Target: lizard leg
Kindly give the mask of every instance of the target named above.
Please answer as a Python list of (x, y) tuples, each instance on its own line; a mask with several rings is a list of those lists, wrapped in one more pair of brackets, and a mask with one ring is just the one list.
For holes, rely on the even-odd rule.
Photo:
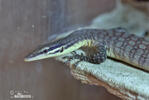
[(77, 54), (77, 51), (72, 51), (71, 54), (71, 56), (64, 56), (63, 59), (67, 59), (67, 62), (69, 62), (75, 59), (80, 59), (80, 56), (84, 56), (83, 53), (79, 54)]
[(84, 53), (78, 54), (74, 51), (72, 52), (72, 56), (68, 56), (64, 58), (67, 58), (69, 62), (70, 61), (74, 59), (79, 59), (78, 63), (81, 61), (85, 61), (95, 64), (99, 64), (105, 61), (107, 57), (106, 52), (106, 50), (105, 43), (94, 42), (91, 47), (85, 47), (85, 49), (83, 48), (79, 48), (86, 52), (86, 55), (82, 54)]
[(89, 48), (85, 50), (88, 50), (86, 52), (86, 56), (82, 56), (81, 54), (80, 59), (81, 60), (85, 61), (95, 64), (99, 64), (105, 61), (107, 57), (106, 52), (106, 47), (105, 43), (94, 42), (91, 47), (86, 47)]

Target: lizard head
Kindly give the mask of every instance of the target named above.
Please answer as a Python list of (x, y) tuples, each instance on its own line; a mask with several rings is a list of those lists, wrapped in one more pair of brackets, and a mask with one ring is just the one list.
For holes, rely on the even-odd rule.
[(38, 47), (31, 53), (25, 57), (24, 61), (31, 61), (43, 59), (47, 58), (56, 57), (67, 53), (68, 52), (66, 48), (67, 45), (68, 47), (67, 43), (63, 42), (65, 40), (63, 39), (56, 41), (42, 45)]
[(90, 42), (90, 40), (85, 39), (81, 38), (80, 33), (84, 33), (80, 30), (78, 30), (67, 36), (51, 42), (43, 45), (34, 50), (34, 51), (27, 56), (25, 57), (24, 61), (31, 61), (43, 59), (48, 58), (60, 56), (71, 52), (78, 49), (83, 46), (88, 45)]
[(55, 57), (63, 55), (71, 52), (81, 47), (81, 45), (79, 44), (74, 40), (69, 39), (69, 40), (66, 38), (58, 40), (57, 40), (53, 42), (42, 45), (38, 47), (31, 53), (25, 57), (24, 61), (29, 61), (27, 62), (32, 61), (48, 58)]

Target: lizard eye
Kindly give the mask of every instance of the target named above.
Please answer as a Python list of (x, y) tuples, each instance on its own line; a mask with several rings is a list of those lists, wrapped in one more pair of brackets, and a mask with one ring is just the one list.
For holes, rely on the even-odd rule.
[(48, 51), (48, 49), (46, 49), (42, 52), (47, 53)]
[(60, 51), (61, 52), (63, 52), (64, 48), (63, 50), (63, 46)]

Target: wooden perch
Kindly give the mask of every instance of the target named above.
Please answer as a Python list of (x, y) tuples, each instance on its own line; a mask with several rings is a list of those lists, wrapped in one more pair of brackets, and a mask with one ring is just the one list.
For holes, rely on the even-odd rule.
[[(73, 64), (77, 61), (77, 59), (69, 61), (67, 59), (63, 59), (64, 56), (72, 56), (71, 52), (70, 54), (64, 55), (60, 57), (57, 57), (56, 59), (65, 63), (70, 67), (72, 75), (77, 79), (84, 83), (89, 84), (105, 87), (109, 92), (123, 99), (132, 100), (136, 100), (134, 99), (140, 100), (144, 100), (149, 99), (149, 73), (143, 71), (135, 68), (131, 66), (125, 65), (119, 62), (114, 61), (110, 59), (107, 59), (104, 63), (98, 64), (92, 64), (87, 62), (81, 61), (79, 62), (77, 66)], [(130, 33), (134, 33), (140, 36), (142, 36), (149, 28), (149, 18), (142, 12), (141, 12), (134, 8), (129, 5), (124, 5), (119, 2), (118, 5), (112, 12), (100, 15), (100, 16), (93, 20), (92, 25), (88, 26), (91, 27), (102, 28), (106, 29), (116, 27), (122, 27), (127, 28)], [(77, 53), (79, 54), (84, 51), (80, 50), (76, 50)]]
[[(57, 58), (57, 60), (61, 61), (68, 64), (70, 66), (71, 72), (74, 77), (79, 80), (81, 80), (82, 83), (91, 84), (99, 86), (103, 86), (111, 93), (119, 97), (124, 99), (135, 100), (135, 99), (139, 100), (143, 100), (149, 98), (149, 74), (140, 70), (136, 69), (126, 65), (114, 61), (110, 59), (107, 59), (104, 63), (98, 64), (93, 64), (86, 62), (82, 61), (78, 62), (80, 63), (76, 66), (73, 64), (78, 61), (77, 59), (69, 61), (66, 60), (68, 59), (63, 59), (64, 56), (72, 56), (71, 52), (70, 54), (65, 55)], [(81, 50), (76, 50), (77, 53), (80, 54)]]

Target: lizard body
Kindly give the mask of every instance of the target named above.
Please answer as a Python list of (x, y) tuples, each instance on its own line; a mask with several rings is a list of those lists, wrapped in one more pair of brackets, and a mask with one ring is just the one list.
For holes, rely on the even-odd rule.
[[(133, 34), (128, 34), (128, 33), (125, 29), (121, 28), (115, 28), (107, 30), (101, 29), (91, 29), (87, 28), (89, 29), (82, 29), (73, 31), (72, 33), (67, 36), (57, 39), (54, 41), (52, 41), (42, 46), (41, 46), (34, 51), (25, 58), (25, 61), (32, 61), (47, 58), (60, 56), (74, 51), (83, 47), (87, 48), (86, 51), (86, 55), (77, 55), (79, 54), (74, 55), (74, 58), (80, 59), (80, 61), (87, 61), (95, 64), (99, 64), (105, 61), (107, 57), (113, 58), (137, 67), (149, 71), (149, 41), (147, 40), (143, 37), (139, 37)], [(91, 49), (92, 51), (92, 52), (90, 51)]]

